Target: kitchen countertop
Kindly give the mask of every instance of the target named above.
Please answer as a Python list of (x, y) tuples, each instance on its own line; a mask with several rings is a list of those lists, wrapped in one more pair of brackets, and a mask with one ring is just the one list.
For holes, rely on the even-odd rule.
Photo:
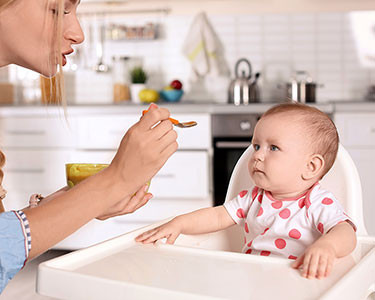
[[(226, 104), (203, 102), (182, 102), (173, 104), (162, 102), (157, 105), (168, 108), (173, 113), (198, 113), (221, 114), (244, 114), (253, 113), (260, 114), (277, 103), (257, 103), (246, 105), (236, 106), (232, 104)], [(133, 114), (139, 114), (142, 110), (146, 109), (148, 105), (128, 103), (123, 104), (93, 105), (68, 105), (67, 109), (68, 115), (85, 114), (85, 115), (94, 114)], [(6, 106), (0, 106), (0, 116), (15, 115), (19, 116), (46, 115), (53, 115), (57, 114), (64, 115), (64, 110), (62, 106), (28, 105), (10, 105)], [(344, 112), (375, 112), (375, 102), (339, 102), (317, 103), (312, 105), (327, 113)]]

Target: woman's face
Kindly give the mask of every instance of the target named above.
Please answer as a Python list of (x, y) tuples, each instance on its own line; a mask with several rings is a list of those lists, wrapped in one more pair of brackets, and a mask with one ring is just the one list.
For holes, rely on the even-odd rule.
[[(57, 66), (60, 59), (62, 60), (62, 64), (66, 65), (66, 60), (65, 56), (73, 52), (72, 45), (81, 43), (84, 39), (84, 35), (77, 18), (76, 11), (79, 0), (63, 0), (64, 7), (62, 29), (62, 36), (56, 38), (57, 20), (57, 15), (59, 0), (16, 0), (0, 14), (0, 49), (3, 54), (0, 54), (0, 59), (5, 60), (8, 64), (13, 63), (22, 66), (40, 73), (48, 77), (53, 76), (57, 71)], [(61, 42), (61, 49), (59, 49), (59, 42)]]

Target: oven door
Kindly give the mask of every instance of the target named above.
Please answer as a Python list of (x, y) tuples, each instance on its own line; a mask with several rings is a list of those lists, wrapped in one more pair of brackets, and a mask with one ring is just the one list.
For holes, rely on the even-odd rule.
[(214, 153), (213, 158), (213, 178), (214, 204), (215, 206), (220, 205), (224, 203), (227, 190), (232, 172), (237, 162), (243, 153), (251, 144), (251, 138), (247, 137), (218, 137), (213, 140)]

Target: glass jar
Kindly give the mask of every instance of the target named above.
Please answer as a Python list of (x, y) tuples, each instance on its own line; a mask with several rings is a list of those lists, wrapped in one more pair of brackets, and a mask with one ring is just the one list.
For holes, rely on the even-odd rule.
[(130, 57), (120, 56), (114, 56), (113, 59), (113, 100), (116, 104), (122, 101), (126, 101), (130, 100), (129, 82), (128, 73), (128, 68), (127, 64)]

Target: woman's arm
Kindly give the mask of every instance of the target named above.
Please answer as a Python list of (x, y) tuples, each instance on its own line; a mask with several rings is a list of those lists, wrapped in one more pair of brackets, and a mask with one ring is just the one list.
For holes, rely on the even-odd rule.
[(52, 199), (34, 208), (25, 211), (30, 227), (32, 242), (29, 259), (42, 253), (71, 234), (94, 218), (105, 218), (131, 212), (145, 201), (145, 193), (138, 192), (136, 198), (132, 197), (147, 181), (151, 179), (177, 149), (176, 139), (177, 135), (168, 119), (169, 111), (152, 105), (147, 114), (126, 133), (110, 166), (95, 175), (90, 177), (68, 191), (55, 194)]

